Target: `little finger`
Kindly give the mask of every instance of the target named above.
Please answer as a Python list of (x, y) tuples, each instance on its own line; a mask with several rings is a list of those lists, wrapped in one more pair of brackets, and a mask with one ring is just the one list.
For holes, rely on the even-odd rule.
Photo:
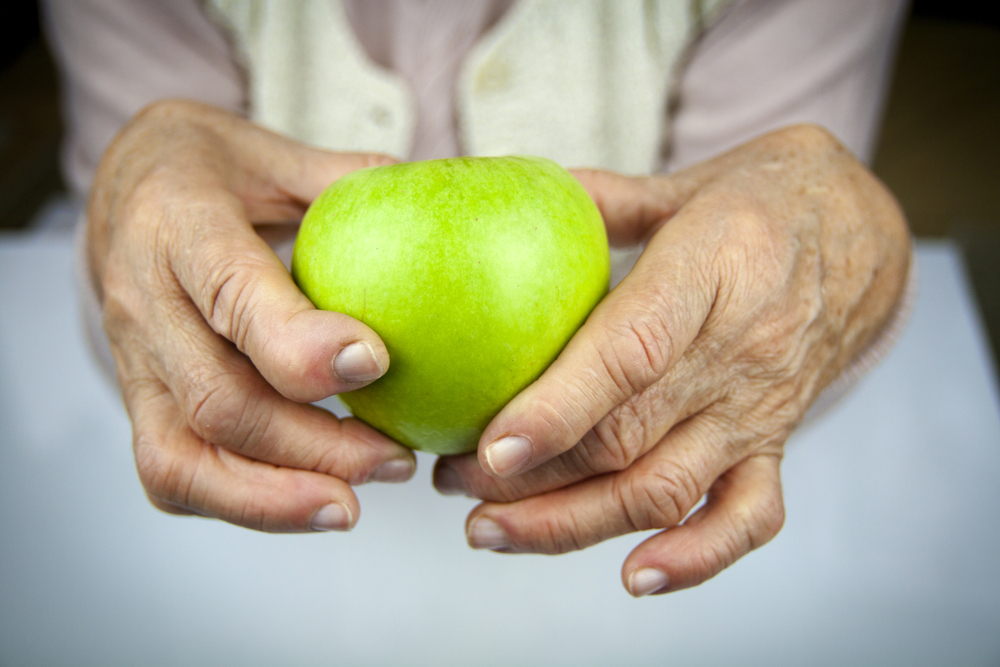
[(743, 556), (766, 543), (778, 533), (783, 524), (784, 514), (780, 477), (780, 457), (768, 454), (751, 457), (739, 463), (728, 471), (712, 486), (705, 504), (683, 524), (660, 533), (643, 542), (627, 557), (622, 570), (622, 581), (628, 591), (635, 597), (669, 592), (698, 585), (714, 576)]

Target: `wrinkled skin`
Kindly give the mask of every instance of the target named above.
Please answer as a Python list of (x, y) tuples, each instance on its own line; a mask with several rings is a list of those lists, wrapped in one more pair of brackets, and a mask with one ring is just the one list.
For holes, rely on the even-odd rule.
[[(141, 482), (154, 506), (174, 514), (199, 514), (266, 531), (348, 530), (355, 524), (361, 511), (350, 485), (370, 480), (405, 481), (416, 470), (413, 453), (355, 419), (339, 421), (326, 411), (303, 404), (361, 386), (381, 375), (390, 363), (384, 345), (370, 328), (344, 315), (317, 311), (296, 287), (284, 267), (251, 223), (299, 221), (310, 201), (333, 180), (354, 169), (391, 162), (382, 156), (337, 154), (308, 148), (262, 129), (232, 114), (194, 103), (169, 101), (148, 106), (123, 129), (105, 154), (96, 173), (89, 206), (87, 246), (94, 282), (102, 298), (105, 324), (123, 397), (132, 421), (134, 453)], [(360, 342), (346, 363), (334, 364), (341, 350)]]
[[(440, 459), (434, 474), (438, 490), (486, 499), (468, 516), (467, 533), (471, 546), (507, 552), (563, 553), (634, 531), (665, 528), (635, 548), (623, 565), (622, 582), (633, 595), (666, 592), (700, 584), (774, 536), (785, 520), (779, 470), (785, 441), (818, 394), (854, 359), (886, 324), (904, 289), (910, 254), (907, 225), (891, 194), (832, 135), (813, 126), (795, 126), (763, 136), (719, 157), (670, 176), (631, 178), (600, 171), (575, 172), (601, 208), (613, 244), (649, 243), (634, 269), (597, 309), (545, 374), (508, 404), (485, 431), (477, 454)], [(704, 496), (706, 503), (683, 521)]]

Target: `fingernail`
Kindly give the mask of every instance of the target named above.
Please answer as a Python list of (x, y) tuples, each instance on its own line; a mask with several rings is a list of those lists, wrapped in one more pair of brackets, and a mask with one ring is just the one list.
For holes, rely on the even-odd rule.
[(337, 376), (343, 381), (349, 383), (369, 382), (378, 378), (384, 374), (384, 370), (378, 360), (369, 344), (363, 341), (359, 341), (345, 346), (336, 357), (333, 364), (333, 368)]
[(628, 586), (630, 594), (637, 598), (645, 596), (664, 588), (668, 585), (668, 579), (665, 573), (657, 569), (649, 567), (644, 567), (636, 570), (628, 577)]
[(508, 476), (521, 470), (530, 462), (532, 454), (532, 444), (527, 438), (520, 436), (506, 436), (493, 442), (486, 447), (485, 456), (487, 464), (495, 474), (502, 476)]
[(331, 503), (319, 509), (312, 518), (311, 527), (313, 531), (347, 531), (351, 529), (352, 515), (349, 509), (344, 505), (340, 503)]
[(469, 545), (475, 549), (499, 549), (511, 546), (511, 541), (505, 530), (495, 521), (486, 517), (482, 517), (475, 520), (470, 526), (467, 537)]
[(369, 477), (368, 481), (382, 482), (387, 483), (395, 483), (408, 481), (413, 475), (415, 471), (415, 463), (407, 459), (394, 459), (383, 463), (376, 468)]
[(462, 479), (456, 470), (449, 465), (440, 464), (434, 469), (433, 480), (433, 484), (437, 491), (443, 495), (466, 495), (466, 489)]

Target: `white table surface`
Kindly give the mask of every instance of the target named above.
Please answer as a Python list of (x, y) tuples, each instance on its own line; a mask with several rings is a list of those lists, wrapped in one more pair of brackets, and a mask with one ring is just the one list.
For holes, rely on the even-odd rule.
[(95, 369), (82, 342), (72, 281), (70, 240), (64, 235), (0, 236), (0, 665), (26, 665), (576, 665), (1000, 665), (1000, 417), (988, 350), (955, 247), (945, 244), (920, 245), (921, 293), (911, 327), (893, 354), (829, 415), (792, 438), (783, 468), (788, 521), (777, 539), (700, 588), (634, 601), (618, 581), (621, 561), (642, 536), (628, 536), (564, 557), (510, 556), (471, 551), (464, 542), (463, 521), (472, 501), (437, 495), (428, 484), (432, 458), (421, 455), (418, 477), (407, 485), (361, 487), (362, 519), (353, 533), (273, 537), (205, 520), (165, 516), (147, 505), (133, 469), (128, 422), (114, 391)]

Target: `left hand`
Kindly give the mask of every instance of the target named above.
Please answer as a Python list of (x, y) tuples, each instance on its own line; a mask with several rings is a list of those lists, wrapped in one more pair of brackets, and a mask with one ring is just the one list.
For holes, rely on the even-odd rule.
[[(765, 135), (721, 156), (672, 175), (632, 178), (599, 171), (576, 172), (601, 210), (613, 245), (649, 243), (632, 272), (602, 301), (550, 368), (499, 413), (483, 434), (477, 454), (439, 459), (434, 477), (438, 490), (486, 499), (468, 516), (467, 531), (470, 546), (506, 552), (563, 553), (637, 530), (666, 529), (640, 544), (623, 563), (622, 582), (635, 597), (698, 585), (773, 537), (783, 524), (784, 514), (779, 469), (784, 443), (817, 395), (859, 354), (887, 322), (903, 290), (910, 255), (907, 223), (886, 188), (829, 133), (813, 126), (796, 126)], [(705, 505), (683, 520), (707, 493)]]

